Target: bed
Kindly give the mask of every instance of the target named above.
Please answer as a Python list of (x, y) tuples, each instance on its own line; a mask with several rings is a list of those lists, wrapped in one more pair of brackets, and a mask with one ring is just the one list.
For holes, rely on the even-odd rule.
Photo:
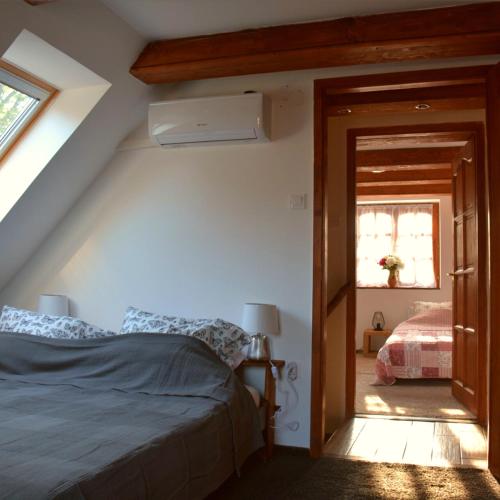
[(419, 312), (397, 326), (377, 355), (375, 369), (378, 384), (391, 385), (395, 383), (396, 379), (449, 379), (452, 375), (452, 307), (434, 307)]
[(230, 368), (221, 361), (206, 344), (193, 337), (159, 334), (133, 334), (82, 340), (54, 339), (22, 334), (0, 333), (0, 499), (100, 499), (104, 498), (135, 499), (193, 499), (204, 498), (240, 467), (248, 456), (263, 445), (257, 410), (252, 398)]

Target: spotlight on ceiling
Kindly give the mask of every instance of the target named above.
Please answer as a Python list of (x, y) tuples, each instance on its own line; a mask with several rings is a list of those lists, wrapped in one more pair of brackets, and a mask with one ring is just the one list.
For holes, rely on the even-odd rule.
[(425, 110), (427, 110), (431, 108), (431, 106), (429, 104), (425, 103), (420, 103), (416, 105), (415, 104), (415, 109), (420, 111)]

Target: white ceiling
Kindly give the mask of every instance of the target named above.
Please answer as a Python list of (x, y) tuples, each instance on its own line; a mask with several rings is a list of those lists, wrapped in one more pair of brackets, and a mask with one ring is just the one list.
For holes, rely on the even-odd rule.
[(389, 12), (404, 11), (462, 4), (480, 3), (486, 0), (311, 0), (100, 0), (116, 14), (121, 17), (137, 31), (149, 39), (165, 39), (232, 31), (276, 25), (297, 23), (310, 21)]

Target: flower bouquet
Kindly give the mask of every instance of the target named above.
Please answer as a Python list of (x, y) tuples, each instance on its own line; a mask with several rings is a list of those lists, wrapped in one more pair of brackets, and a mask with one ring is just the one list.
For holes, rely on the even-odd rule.
[(404, 264), (402, 260), (397, 256), (389, 254), (381, 258), (378, 263), (383, 269), (389, 270), (388, 285), (391, 289), (397, 287), (399, 278), (399, 270), (403, 268)]

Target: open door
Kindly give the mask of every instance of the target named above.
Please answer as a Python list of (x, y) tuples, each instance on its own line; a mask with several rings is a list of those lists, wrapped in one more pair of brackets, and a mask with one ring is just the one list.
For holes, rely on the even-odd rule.
[(479, 418), (480, 402), (480, 379), (480, 336), (485, 334), (480, 330), (479, 317), (479, 278), (480, 274), (478, 244), (478, 182), (482, 174), (477, 167), (477, 148), (473, 136), (464, 147), (462, 158), (454, 162), (452, 190), (453, 194), (454, 271), (449, 274), (453, 280), (453, 359), (452, 394), (475, 415)]
[(500, 253), (500, 63), (490, 69), (487, 81), (487, 125), (489, 200), (490, 268), (490, 288), (489, 359), (489, 424), (488, 428), (489, 460), (489, 469), (500, 480), (500, 378), (499, 374), (500, 366), (500, 261), (498, 257)]

